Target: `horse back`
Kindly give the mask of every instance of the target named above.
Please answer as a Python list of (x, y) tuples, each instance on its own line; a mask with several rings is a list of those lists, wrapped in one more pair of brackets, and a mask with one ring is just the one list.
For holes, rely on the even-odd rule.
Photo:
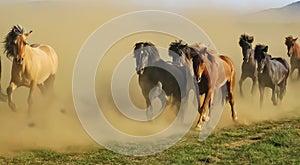
[(56, 53), (53, 48), (47, 45), (39, 45), (35, 48), (41, 50), (48, 58), (49, 62), (51, 63), (52, 69), (52, 74), (55, 74), (57, 72), (58, 62), (58, 58)]
[(285, 59), (278, 57), (276, 58), (272, 58), (272, 60), (275, 60), (279, 62), (287, 69), (287, 70), (289, 74), (290, 69), (289, 71), (289, 64), (288, 63)]

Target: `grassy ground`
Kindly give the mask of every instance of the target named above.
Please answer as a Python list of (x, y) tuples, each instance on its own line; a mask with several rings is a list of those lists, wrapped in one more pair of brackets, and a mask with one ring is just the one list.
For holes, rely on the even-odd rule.
[(27, 151), (21, 152), (16, 155), (8, 157), (0, 157), (0, 164), (211, 164), (296, 164), (300, 164), (300, 118), (286, 120), (264, 122), (246, 126), (238, 126), (231, 128), (222, 129), (213, 134), (206, 141), (198, 142), (198, 132), (193, 130), (188, 133), (182, 140), (175, 145), (164, 152), (149, 156), (127, 156), (115, 153), (105, 149), (98, 149), (94, 151), (79, 153), (57, 153), (49, 150)]

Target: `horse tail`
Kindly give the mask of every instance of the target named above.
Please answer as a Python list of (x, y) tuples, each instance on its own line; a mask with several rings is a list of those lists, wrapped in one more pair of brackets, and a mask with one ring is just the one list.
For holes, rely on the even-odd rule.
[(218, 56), (230, 66), (231, 80), (234, 86), (235, 82), (235, 74), (236, 74), (234, 69), (234, 65), (232, 61), (229, 57), (224, 55), (222, 55)]
[(232, 100), (233, 98), (233, 93), (235, 85), (235, 77), (236, 75), (233, 62), (232, 61), (229, 57), (224, 55), (222, 55), (218, 56), (230, 66), (230, 80), (228, 80), (229, 86), (227, 87), (228, 89), (228, 94), (229, 98), (226, 99)]

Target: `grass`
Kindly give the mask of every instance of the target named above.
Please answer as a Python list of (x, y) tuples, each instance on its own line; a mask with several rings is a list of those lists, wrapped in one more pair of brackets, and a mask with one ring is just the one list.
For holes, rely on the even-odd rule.
[(192, 130), (174, 146), (160, 153), (148, 156), (128, 156), (120, 154), (104, 149), (98, 149), (94, 151), (79, 153), (59, 153), (48, 150), (27, 151), (21, 152), (11, 157), (0, 157), (0, 164), (300, 164), (300, 118), (289, 119), (278, 121), (269, 121), (246, 126), (237, 126), (233, 128), (229, 128), (220, 130), (210, 136), (203, 142), (198, 141), (198, 131)]

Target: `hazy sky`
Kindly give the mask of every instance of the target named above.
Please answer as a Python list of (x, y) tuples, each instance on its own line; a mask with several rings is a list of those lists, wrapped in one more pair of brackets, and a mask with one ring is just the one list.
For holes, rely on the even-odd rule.
[(160, 7), (174, 9), (184, 9), (190, 7), (199, 7), (199, 9), (205, 8), (209, 8), (221, 10), (226, 10), (237, 11), (243, 13), (249, 12), (253, 12), (265, 9), (282, 7), (293, 2), (299, 1), (297, 0), (105, 0), (107, 1), (101, 0), (0, 0), (0, 2), (4, 2), (21, 1), (26, 2), (26, 1), (30, 2), (53, 1), (62, 1), (77, 2), (88, 3), (90, 2), (102, 4), (104, 1), (106, 5), (110, 3), (115, 4), (121, 5), (120, 4), (124, 3), (124, 5), (140, 5), (144, 7), (148, 7), (151, 8), (156, 7)]
[(257, 11), (265, 9), (282, 7), (293, 2), (299, 1), (297, 0), (162, 0), (158, 2), (159, 1), (151, 0), (138, 0), (134, 2), (141, 5), (148, 5), (152, 3), (160, 4), (167, 7), (167, 6), (175, 8), (182, 8), (192, 6), (197, 6), (206, 8), (221, 9), (225, 9), (242, 12), (250, 12)]

